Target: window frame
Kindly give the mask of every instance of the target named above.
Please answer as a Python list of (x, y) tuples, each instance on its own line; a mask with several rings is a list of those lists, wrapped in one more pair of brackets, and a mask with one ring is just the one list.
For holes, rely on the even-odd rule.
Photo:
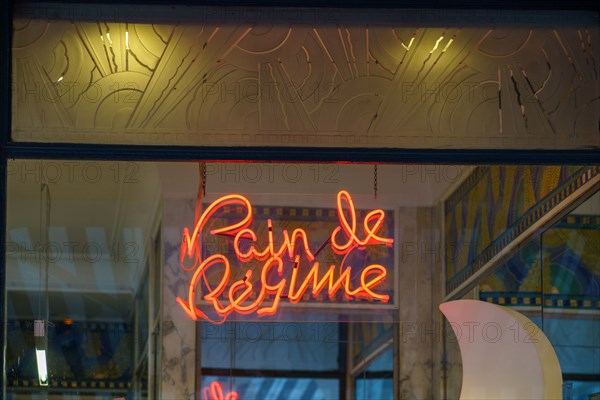
[[(269, 161), (342, 163), (385, 163), (484, 164), (537, 164), (541, 165), (560, 164), (600, 164), (600, 154), (597, 149), (557, 150), (458, 150), (454, 149), (348, 148), (273, 147), (269, 148), (239, 147), (116, 145), (16, 142), (11, 139), (11, 84), (12, 12), (15, 1), (11, 0), (0, 4), (0, 21), (3, 27), (0, 39), (3, 54), (0, 59), (0, 225), (6, 231), (7, 215), (7, 165), (9, 159), (58, 159), (71, 160), (80, 159), (126, 161), (164, 161), (168, 160), (189, 161), (231, 161), (246, 162)], [(400, 3), (389, 0), (379, 0), (368, 2), (346, 2), (342, 0), (288, 0), (285, 5), (275, 0), (244, 1), (236, 0), (227, 5), (245, 5), (271, 7), (299, 7), (368, 8), (429, 8), (511, 10), (583, 10), (597, 12), (593, 5), (583, 0), (561, 0), (550, 2), (539, 0), (523, 0), (519, 2), (508, 3), (497, 0), (486, 2), (467, 0), (448, 2), (440, 0), (429, 0), (422, 2), (408, 0)], [(1, 234), (0, 241), (2, 261), (0, 265), (0, 320), (3, 326), (0, 330), (0, 342), (6, 343), (6, 234)], [(197, 1), (191, 0), (178, 0), (174, 2), (163, 0), (132, 0), (131, 4), (169, 4), (222, 6), (222, 2), (214, 0)], [(4, 390), (6, 382), (5, 371), (0, 376), (0, 387)], [(67, 4), (72, 1), (60, 1), (50, 0), (45, 3), (60, 3)], [(5, 353), (4, 346), (0, 346), (0, 356), (4, 361)], [(108, 0), (108, 4), (121, 2), (117, 0)]]

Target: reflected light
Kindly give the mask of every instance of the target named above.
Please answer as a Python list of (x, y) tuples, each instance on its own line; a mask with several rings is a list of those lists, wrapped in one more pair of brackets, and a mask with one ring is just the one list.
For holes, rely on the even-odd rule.
[(202, 390), (202, 394), (203, 400), (238, 400), (239, 395), (236, 391), (231, 391), (226, 394), (224, 394), (221, 384), (217, 381), (213, 381), (210, 385)]
[(436, 42), (433, 48), (430, 52), (431, 55), (436, 49), (437, 49), (439, 44), (444, 38), (444, 36), (441, 36)]
[(442, 51), (443, 52), (445, 52), (450, 46), (453, 42), (453, 39), (450, 39), (448, 43), (446, 45)]
[(411, 37), (411, 38), (408, 45), (406, 45), (403, 43), (401, 43), (402, 47), (407, 51), (409, 51), (414, 41), (415, 37)]

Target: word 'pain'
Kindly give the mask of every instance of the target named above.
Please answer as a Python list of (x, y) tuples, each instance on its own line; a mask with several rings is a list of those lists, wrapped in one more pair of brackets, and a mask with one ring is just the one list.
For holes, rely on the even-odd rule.
[[(193, 231), (184, 227), (180, 256), (181, 267), (188, 272), (194, 271), (188, 290), (188, 300), (177, 297), (178, 303), (192, 320), (200, 319), (219, 324), (224, 322), (231, 313), (246, 314), (255, 313), (259, 316), (268, 316), (276, 313), (283, 298), (295, 305), (304, 298), (307, 290), (311, 286), (310, 295), (315, 298), (326, 288), (329, 298), (333, 298), (338, 291), (342, 291), (347, 299), (352, 300), (357, 298), (389, 302), (389, 296), (374, 291), (387, 277), (387, 268), (378, 264), (371, 264), (361, 269), (359, 281), (351, 288), (352, 266), (346, 264), (346, 259), (355, 250), (364, 251), (367, 246), (381, 245), (392, 246), (394, 239), (379, 236), (378, 232), (383, 226), (385, 215), (384, 210), (378, 209), (368, 212), (362, 222), (362, 230), (357, 225), (357, 215), (352, 198), (348, 192), (340, 191), (337, 196), (337, 212), (339, 224), (332, 232), (328, 241), (335, 253), (344, 257), (338, 267), (332, 264), (320, 277), (319, 262), (315, 260), (317, 254), (310, 249), (308, 232), (299, 228), (293, 230), (291, 236), (287, 230), (282, 231), (283, 241), (276, 245), (271, 219), (268, 219), (268, 239), (263, 249), (257, 243), (263, 243), (252, 229), (252, 205), (246, 197), (238, 194), (225, 195), (211, 203), (195, 222)], [(263, 263), (260, 273), (248, 268), (243, 278), (230, 283), (231, 273), (230, 260), (223, 254), (213, 254), (203, 259), (199, 243), (200, 238), (207, 223), (216, 212), (230, 206), (240, 207), (243, 211), (240, 220), (229, 225), (210, 230), (210, 235), (227, 236), (233, 238), (233, 248), (240, 265), (255, 260)], [(212, 306), (218, 318), (212, 319), (196, 306), (196, 289), (202, 279), (207, 291), (202, 298)], [(220, 272), (219, 283), (211, 287), (204, 273), (216, 266)], [(293, 267), (284, 278), (284, 261), (293, 262)], [(311, 266), (307, 274), (300, 273), (305, 262)], [(279, 279), (274, 283), (272, 270), (276, 271)], [(267, 295), (275, 298), (263, 305)]]

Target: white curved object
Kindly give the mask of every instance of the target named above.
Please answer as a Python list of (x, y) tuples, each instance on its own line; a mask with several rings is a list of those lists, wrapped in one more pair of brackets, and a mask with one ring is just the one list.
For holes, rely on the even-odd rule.
[(509, 308), (477, 300), (458, 300), (440, 304), (439, 308), (450, 323), (458, 340), (463, 366), (463, 379), (460, 400), (503, 399), (536, 400), (545, 399), (562, 399), (562, 375), (558, 359), (550, 342), (536, 324), (522, 314)]

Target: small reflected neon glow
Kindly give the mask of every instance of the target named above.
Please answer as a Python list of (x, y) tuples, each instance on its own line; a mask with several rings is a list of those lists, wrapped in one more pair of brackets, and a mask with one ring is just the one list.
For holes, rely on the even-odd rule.
[(442, 51), (442, 52), (446, 52), (446, 51), (450, 46), (453, 42), (453, 39), (450, 39)]
[[(337, 196), (337, 212), (339, 223), (330, 236), (331, 249), (337, 254), (344, 255), (340, 266), (330, 265), (323, 276), (319, 278), (319, 262), (314, 261), (316, 256), (310, 248), (308, 232), (299, 228), (293, 230), (291, 236), (286, 229), (282, 231), (283, 241), (278, 247), (275, 243), (272, 220), (268, 218), (268, 239), (263, 249), (258, 248), (258, 237), (250, 226), (252, 222), (252, 205), (246, 197), (238, 194), (225, 195), (211, 203), (196, 221), (192, 233), (188, 227), (184, 227), (180, 255), (180, 266), (187, 272), (194, 271), (188, 287), (188, 300), (177, 297), (176, 301), (192, 320), (202, 319), (217, 324), (223, 323), (231, 313), (265, 316), (275, 315), (283, 297), (294, 305), (304, 299), (308, 286), (312, 284), (310, 294), (315, 299), (326, 287), (328, 298), (332, 298), (341, 290), (349, 301), (357, 298), (389, 302), (389, 295), (376, 293), (375, 288), (387, 278), (387, 268), (378, 264), (367, 265), (360, 272), (360, 279), (355, 288), (351, 288), (352, 266), (345, 264), (348, 257), (354, 250), (363, 251), (366, 247), (378, 245), (392, 246), (395, 240), (377, 235), (384, 223), (385, 211), (378, 209), (368, 212), (362, 223), (362, 234), (358, 233), (357, 216), (353, 200), (348, 192), (340, 191)], [(244, 210), (244, 217), (238, 222), (211, 230), (209, 234), (233, 237), (233, 246), (236, 257), (242, 263), (256, 260), (264, 263), (261, 271), (256, 274), (260, 277), (259, 282), (252, 282), (253, 269), (248, 269), (243, 278), (230, 284), (231, 270), (229, 259), (223, 254), (213, 254), (202, 260), (199, 240), (206, 224), (217, 211), (230, 206), (237, 206)], [(213, 320), (196, 306), (196, 289), (202, 278), (207, 292), (202, 298), (212, 305), (218, 318)], [(284, 260), (293, 261), (294, 266), (289, 277), (273, 283), (270, 271), (274, 268), (280, 278), (284, 272)], [(221, 278), (216, 287), (211, 287), (204, 273), (215, 266), (220, 266)], [(313, 264), (303, 279), (299, 282), (299, 266), (302, 259)], [(266, 295), (275, 295), (272, 304), (262, 306)], [(242, 240), (248, 249), (242, 249)], [(335, 277), (338, 267), (340, 276)], [(255, 285), (260, 288), (256, 294)]]
[(401, 42), (402, 47), (407, 51), (409, 51), (414, 41), (415, 37), (411, 37), (410, 41), (409, 42), (408, 46)]
[[(439, 44), (444, 38), (444, 36), (440, 36), (442, 37), (439, 37), (430, 53), (431, 54), (437, 49)], [(446, 49), (445, 47), (444, 52)]]
[(221, 384), (217, 381), (213, 381), (210, 385), (206, 387), (202, 390), (202, 394), (203, 400), (237, 400), (239, 396), (237, 392), (231, 391), (226, 394), (224, 394)]

